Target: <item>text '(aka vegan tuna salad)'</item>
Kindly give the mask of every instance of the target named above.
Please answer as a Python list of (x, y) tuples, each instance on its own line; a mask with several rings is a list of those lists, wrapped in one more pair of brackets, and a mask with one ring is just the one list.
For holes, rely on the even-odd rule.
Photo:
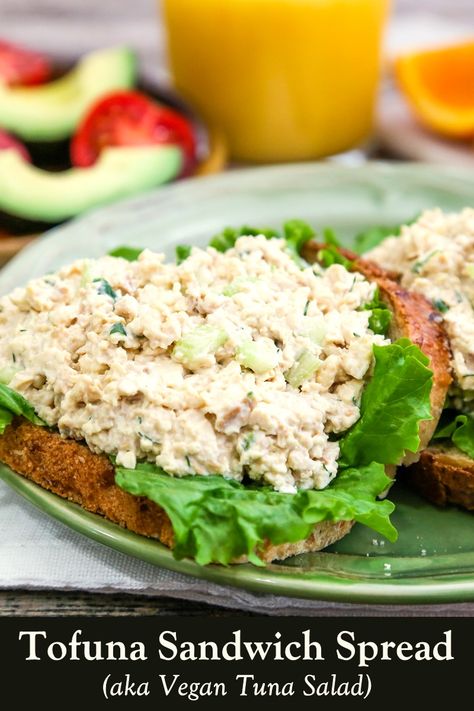
[(317, 265), (302, 268), (291, 259), (283, 240), (244, 236), (226, 253), (195, 248), (182, 264), (165, 263), (163, 255), (145, 250), (135, 263), (113, 257), (78, 261), (52, 275), (36, 280), (0, 299), (0, 366), (4, 382), (24, 396), (47, 425), (56, 426), (64, 437), (84, 439), (91, 450), (116, 456), (117, 465), (133, 469), (139, 459), (151, 461), (173, 476), (218, 474), (239, 481), (246, 475), (281, 492), (292, 493), (299, 489), (324, 489), (337, 474), (339, 450), (337, 435), (349, 429), (360, 417), (360, 397), (373, 362), (373, 346), (389, 343), (369, 326), (375, 284), (335, 263), (326, 270)]

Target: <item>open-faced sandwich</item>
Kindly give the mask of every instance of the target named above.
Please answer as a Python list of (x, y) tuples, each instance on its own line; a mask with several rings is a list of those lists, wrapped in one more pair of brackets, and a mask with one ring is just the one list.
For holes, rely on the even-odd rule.
[(365, 524), (391, 540), (397, 535), (389, 519), (393, 504), (377, 498), (386, 491), (396, 465), (417, 458), (434, 431), (449, 385), (449, 356), (437, 309), (420, 294), (409, 294), (381, 270), (361, 260), (349, 261), (334, 245), (318, 246), (308, 225), (297, 221), (286, 224), (282, 238), (272, 231), (228, 230), (212, 240), (209, 249), (178, 247), (176, 263), (166, 263), (163, 256), (147, 250), (120, 249), (97, 260), (81, 260), (19, 288), (0, 300), (0, 461), (49, 490), (138, 533), (159, 539), (180, 557), (190, 556), (202, 564), (250, 561), (258, 563), (323, 548), (348, 533), (354, 522)]
[(389, 237), (368, 253), (367, 257), (390, 271), (403, 287), (425, 297), (438, 312), (449, 340), (453, 381), (448, 394), (443, 415), (429, 447), (424, 450), (419, 460), (408, 472), (409, 479), (429, 499), (438, 504), (454, 503), (474, 511), (474, 209), (466, 209), (459, 213), (446, 214), (438, 210), (426, 211), (414, 223), (402, 227), (399, 235)]

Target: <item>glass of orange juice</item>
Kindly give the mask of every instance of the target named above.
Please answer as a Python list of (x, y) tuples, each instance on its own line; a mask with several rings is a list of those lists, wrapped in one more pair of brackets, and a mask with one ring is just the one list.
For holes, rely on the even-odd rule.
[(267, 162), (313, 159), (343, 151), (360, 143), (370, 132), (379, 72), (380, 43), (390, 0), (163, 0), (170, 64), (175, 86), (210, 124), (222, 129), (229, 145), (231, 155), (235, 160)]

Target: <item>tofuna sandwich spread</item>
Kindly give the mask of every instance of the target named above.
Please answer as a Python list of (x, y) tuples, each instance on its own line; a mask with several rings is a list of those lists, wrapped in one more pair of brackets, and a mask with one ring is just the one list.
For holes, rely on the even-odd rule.
[(350, 261), (332, 244), (314, 248), (314, 264), (299, 256), (303, 245), (315, 245), (311, 228), (297, 220), (285, 225), (284, 238), (272, 231), (226, 230), (207, 249), (179, 247), (176, 264), (149, 250), (120, 250), (96, 260), (81, 260), (15, 290), (0, 300), (0, 459), (21, 474), (43, 486), (137, 532), (160, 539), (180, 557), (190, 556), (202, 564), (249, 560), (257, 564), (307, 550), (317, 550), (344, 536), (356, 520), (393, 540), (396, 533), (389, 519), (393, 504), (377, 498), (391, 483), (386, 472), (420, 450), (422, 427), (435, 427), (438, 412), (432, 394), (446, 388), (436, 375), (443, 337), (430, 305), (419, 297), (413, 298), (381, 272)]

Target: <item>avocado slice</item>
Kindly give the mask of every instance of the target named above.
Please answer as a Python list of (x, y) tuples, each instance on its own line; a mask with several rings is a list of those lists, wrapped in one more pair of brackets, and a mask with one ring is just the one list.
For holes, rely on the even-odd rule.
[(118, 89), (133, 87), (136, 77), (136, 62), (134, 54), (127, 47), (116, 47), (91, 53), (82, 58), (71, 71), (59, 79), (42, 85), (27, 87), (10, 87), (0, 82), (0, 126), (14, 133), (26, 141), (58, 141), (68, 137), (73, 133), (81, 118), (95, 100), (102, 95)]
[(180, 173), (182, 165), (182, 151), (176, 146), (168, 145), (141, 147), (111, 147), (103, 150), (97, 162), (89, 168), (74, 168), (56, 173), (44, 171), (24, 161), (17, 151), (9, 149), (0, 152), (0, 209), (9, 214), (26, 219), (55, 223), (70, 218), (90, 209), (149, 189), (172, 179)]

